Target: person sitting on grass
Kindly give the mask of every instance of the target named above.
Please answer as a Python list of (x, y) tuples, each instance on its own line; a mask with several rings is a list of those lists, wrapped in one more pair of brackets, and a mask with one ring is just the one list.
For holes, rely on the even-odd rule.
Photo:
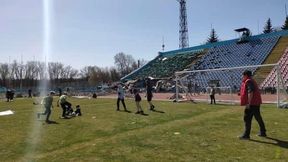
[(47, 96), (44, 97), (41, 103), (44, 107), (45, 108), (45, 112), (43, 113), (37, 113), (37, 118), (40, 119), (40, 115), (46, 115), (46, 120), (44, 121), (48, 124), (52, 123), (51, 122), (49, 119), (49, 118), (51, 114), (51, 108), (53, 108), (52, 102), (53, 104), (53, 98), (54, 92), (50, 92)]
[(77, 105), (76, 108), (75, 112), (72, 113), (76, 116), (82, 116), (80, 105)]
[(143, 109), (142, 109), (140, 104), (141, 98), (141, 97), (138, 90), (136, 89), (133, 90), (133, 91), (136, 104), (137, 112), (134, 114), (142, 114), (143, 115), (144, 114)]

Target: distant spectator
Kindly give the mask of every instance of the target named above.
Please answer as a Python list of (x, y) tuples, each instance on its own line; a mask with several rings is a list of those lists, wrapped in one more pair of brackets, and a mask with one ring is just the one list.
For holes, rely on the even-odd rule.
[(11, 91), (10, 89), (7, 89), (6, 94), (6, 98), (8, 103), (10, 101)]
[(96, 98), (95, 99), (97, 98), (97, 94), (95, 92), (92, 94), (92, 98)]
[(10, 95), (10, 101), (13, 101), (15, 92), (12, 88)]
[(12, 101), (13, 101), (14, 97), (14, 90), (8, 89), (6, 92), (6, 96), (7, 102)]
[(210, 104), (213, 104), (213, 101), (215, 105), (216, 104), (215, 97), (215, 90), (214, 86), (211, 86), (210, 89), (210, 95), (209, 93), (210, 97), (210, 101), (211, 100)]
[(30, 88), (28, 91), (28, 98), (32, 98), (32, 90)]
[(62, 89), (60, 88), (58, 88), (59, 96), (59, 98), (62, 94)]

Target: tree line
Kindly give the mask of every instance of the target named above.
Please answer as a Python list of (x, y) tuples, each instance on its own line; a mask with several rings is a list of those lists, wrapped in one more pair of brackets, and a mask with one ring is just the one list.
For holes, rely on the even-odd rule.
[[(264, 34), (270, 33), (275, 31), (277, 30), (273, 28), (272, 23), (270, 18), (269, 17), (265, 24), (263, 28), (263, 34)], [(209, 36), (206, 41), (206, 43), (214, 43), (219, 41), (219, 39), (214, 28), (212, 28)], [(288, 17), (287, 15), (284, 23), (281, 28), (281, 30), (288, 30)], [(253, 35), (252, 34), (250, 31), (249, 36)]]
[(39, 86), (41, 81), (45, 80), (55, 87), (67, 86), (71, 85), (86, 86), (94, 86), (99, 85), (105, 83), (109, 83), (117, 81), (122, 77), (128, 74), (134, 70), (144, 65), (147, 61), (142, 59), (137, 61), (130, 55), (120, 52), (114, 56), (114, 62), (115, 66), (109, 67), (87, 66), (86, 66), (79, 70), (74, 68), (69, 65), (65, 65), (60, 62), (51, 62), (47, 63), (39, 61), (27, 61), (26, 63), (22, 63), (15, 60), (11, 63), (0, 63), (0, 87), (16, 88), (23, 87), (34, 87)]

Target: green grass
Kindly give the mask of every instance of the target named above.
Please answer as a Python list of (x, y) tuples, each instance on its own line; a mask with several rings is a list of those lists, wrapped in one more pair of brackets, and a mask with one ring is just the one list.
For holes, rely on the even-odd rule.
[[(59, 119), (62, 110), (54, 104), (51, 119), (59, 124), (43, 124), (43, 121), (36, 121), (36, 111), (42, 111), (41, 107), (32, 105), (33, 99), (17, 99), (12, 103), (0, 102), (0, 111), (11, 109), (16, 113), (13, 115), (0, 117), (0, 161), (93, 161), (123, 161), (127, 162), (146, 161), (164, 161), (162, 162), (175, 161), (217, 161), (221, 162), (226, 161), (249, 161), (253, 162), (274, 161), (288, 161), (288, 138), (287, 134), (288, 130), (288, 111), (284, 109), (278, 109), (273, 105), (263, 105), (261, 110), (267, 129), (267, 135), (274, 139), (255, 137), (259, 129), (254, 118), (251, 135), (252, 140), (248, 141), (239, 140), (237, 136), (241, 134), (244, 128), (243, 121), (243, 110), (240, 106), (222, 105), (213, 105), (202, 103), (195, 104), (191, 103), (177, 103), (157, 101), (154, 102), (157, 109), (166, 112), (162, 113), (151, 112), (147, 110), (148, 106), (146, 101), (141, 102), (143, 108), (149, 116), (143, 116), (134, 114), (135, 110), (135, 103), (131, 100), (126, 101), (127, 107), (133, 113), (115, 112), (115, 99), (98, 99), (94, 100), (82, 99), (75, 99), (69, 98), (73, 105), (80, 104), (82, 109), (83, 116), (70, 119)], [(179, 135), (174, 133), (179, 131)]]

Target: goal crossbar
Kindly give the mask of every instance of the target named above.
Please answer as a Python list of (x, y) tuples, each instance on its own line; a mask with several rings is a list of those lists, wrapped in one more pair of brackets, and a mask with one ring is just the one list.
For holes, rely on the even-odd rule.
[(178, 71), (174, 73), (177, 75), (186, 73), (190, 73), (189, 72), (191, 73), (204, 72), (210, 71), (209, 72), (213, 71), (217, 71), (232, 70), (237, 69), (250, 68), (265, 67), (273, 66), (277, 66), (280, 64), (265, 64), (263, 65), (257, 65), (243, 66), (233, 67), (225, 68), (209, 69), (200, 70), (186, 71)]

